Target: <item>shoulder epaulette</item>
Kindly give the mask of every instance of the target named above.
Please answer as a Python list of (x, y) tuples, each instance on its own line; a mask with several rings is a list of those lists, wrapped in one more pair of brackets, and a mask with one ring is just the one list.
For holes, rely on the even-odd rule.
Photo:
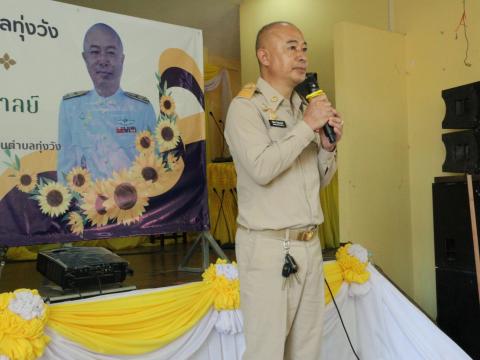
[(127, 96), (134, 99), (142, 102), (148, 104), (150, 103), (148, 99), (148, 98), (145, 97), (134, 93), (128, 92), (124, 92), (126, 96)]
[(88, 93), (90, 91), (75, 91), (77, 92), (72, 92), (67, 94), (63, 96), (63, 100), (67, 100), (73, 98), (82, 96)]
[(245, 98), (248, 99), (252, 98), (252, 97), (256, 90), (256, 84), (254, 83), (247, 83), (240, 91), (237, 95), (237, 97)]

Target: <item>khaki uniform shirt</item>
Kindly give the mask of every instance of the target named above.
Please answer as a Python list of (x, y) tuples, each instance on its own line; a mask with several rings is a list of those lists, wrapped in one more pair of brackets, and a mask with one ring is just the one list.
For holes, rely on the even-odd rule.
[(336, 169), (335, 152), (328, 152), (322, 148), (319, 136), (303, 120), (303, 110), (305, 106), (298, 94), (294, 93), (291, 102), (283, 97), (263, 79), (259, 78), (256, 85), (251, 84), (250, 91), (244, 89), (230, 104), (226, 121), (225, 136), (234, 160), (237, 176), (238, 206), (239, 210), (238, 223), (247, 229), (258, 230), (298, 229), (322, 223), (324, 219), (319, 198), (319, 188), (328, 184)]

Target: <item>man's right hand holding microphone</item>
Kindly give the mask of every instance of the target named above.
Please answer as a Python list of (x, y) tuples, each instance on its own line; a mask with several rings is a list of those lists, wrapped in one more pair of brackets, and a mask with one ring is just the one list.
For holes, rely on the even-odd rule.
[[(337, 111), (333, 108), (325, 93), (312, 98), (308, 104), (304, 114), (304, 121), (316, 132), (320, 135), (322, 147), (328, 151), (335, 151), (336, 145), (342, 136), (343, 130), (343, 121)], [(328, 123), (331, 126), (335, 134), (336, 138), (335, 142), (331, 143), (322, 128)]]

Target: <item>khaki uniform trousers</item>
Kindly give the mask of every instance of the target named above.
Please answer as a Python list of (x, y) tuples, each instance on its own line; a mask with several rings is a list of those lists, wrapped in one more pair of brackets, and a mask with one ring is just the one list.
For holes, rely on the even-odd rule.
[(320, 242), (317, 235), (309, 241), (290, 240), (290, 253), (294, 258), (299, 268), (300, 285), (292, 274), (287, 280), (286, 286), (282, 290), (283, 278), (281, 272), (284, 261), (283, 239), (268, 237), (260, 231), (251, 231), (238, 227), (236, 239), (236, 252), (240, 283), (240, 305), (244, 318), (244, 331), (246, 343), (246, 349), (242, 360), (301, 360), (320, 360), (320, 350), (323, 328), (324, 294), (323, 261)]

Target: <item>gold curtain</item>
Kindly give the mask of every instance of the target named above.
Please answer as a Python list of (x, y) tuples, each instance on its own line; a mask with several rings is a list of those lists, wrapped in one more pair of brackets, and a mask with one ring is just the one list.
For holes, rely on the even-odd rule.
[(221, 244), (234, 242), (236, 230), (236, 219), (238, 212), (236, 194), (236, 174), (234, 166), (232, 162), (224, 163), (211, 163), (207, 165), (208, 193), (209, 209), (211, 228), (210, 230), (215, 239), (219, 241)]
[(339, 220), (338, 197), (338, 171), (334, 176), (330, 184), (320, 192), (320, 200), (324, 216), (324, 223), (319, 228), (319, 236), (321, 240), (323, 248), (334, 248), (338, 247), (340, 243), (339, 238)]

